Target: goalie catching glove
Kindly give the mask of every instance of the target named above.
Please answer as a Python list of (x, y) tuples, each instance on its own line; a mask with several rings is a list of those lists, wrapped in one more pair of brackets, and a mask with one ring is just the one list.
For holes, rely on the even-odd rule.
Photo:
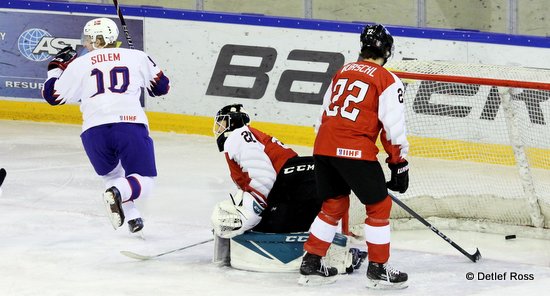
[(261, 221), (260, 215), (264, 208), (258, 204), (250, 193), (239, 190), (235, 196), (231, 196), (231, 200), (225, 200), (220, 202), (216, 205), (211, 217), (211, 220), (214, 232), (218, 236), (224, 238), (231, 238), (244, 233), (246, 231), (251, 229)]
[(54, 69), (58, 68), (62, 70), (65, 70), (70, 63), (77, 57), (77, 52), (70, 46), (66, 46), (65, 48), (61, 49), (49, 63), (48, 66), (48, 71)]

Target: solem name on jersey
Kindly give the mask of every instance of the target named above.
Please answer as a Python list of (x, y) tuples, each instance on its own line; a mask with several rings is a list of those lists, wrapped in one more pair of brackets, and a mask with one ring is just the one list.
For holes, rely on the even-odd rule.
[(99, 54), (91, 57), (92, 65), (96, 64), (97, 63), (108, 61), (120, 61), (120, 53), (109, 53), (107, 54)]

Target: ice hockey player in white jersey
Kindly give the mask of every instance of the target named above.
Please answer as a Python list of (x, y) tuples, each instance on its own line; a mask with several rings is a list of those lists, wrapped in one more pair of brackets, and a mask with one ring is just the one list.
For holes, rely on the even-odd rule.
[(131, 233), (139, 231), (144, 227), (142, 217), (135, 205), (134, 200), (148, 196), (153, 189), (154, 179), (157, 174), (153, 140), (149, 137), (148, 120), (140, 102), (142, 88), (146, 88), (151, 97), (167, 94), (170, 87), (169, 80), (145, 52), (138, 50), (115, 47), (119, 32), (116, 22), (107, 18), (95, 18), (86, 23), (83, 30), (82, 44), (89, 52), (77, 58), (77, 51), (69, 47), (62, 49), (48, 65), (48, 75), (42, 91), (43, 98), (51, 105), (59, 105), (79, 102), (83, 118), (81, 139), (87, 155), (97, 174), (103, 178), (106, 186), (103, 198), (109, 218), (115, 230), (126, 222)]
[[(250, 117), (241, 104), (233, 104), (224, 107), (217, 113), (213, 129), (220, 152), (224, 153), (229, 169), (231, 178), (238, 187), (237, 193), (217, 204), (212, 216), (212, 222), (215, 234), (222, 238), (233, 238), (246, 232), (279, 234), (286, 233), (306, 233), (319, 210), (322, 202), (316, 192), (314, 168), (312, 156), (298, 156), (296, 152), (273, 137), (249, 125)], [(367, 255), (354, 248), (351, 252), (355, 258), (354, 266), (358, 268), (362, 260)], [(349, 247), (343, 251), (349, 255)], [(270, 239), (262, 235), (263, 240)]]

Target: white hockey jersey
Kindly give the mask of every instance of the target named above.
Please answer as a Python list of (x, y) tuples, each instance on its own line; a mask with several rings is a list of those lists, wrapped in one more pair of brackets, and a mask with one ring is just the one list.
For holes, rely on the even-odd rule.
[(297, 153), (290, 148), (285, 146), (275, 138), (249, 126), (244, 126), (231, 132), (224, 144), (224, 152), (229, 166), (231, 177), (238, 187), (242, 190), (251, 194), (262, 209), (266, 207), (268, 196), (275, 182), (277, 175), (288, 159), (296, 157)]
[(111, 123), (123, 122), (148, 124), (148, 120), (140, 102), (141, 88), (147, 88), (151, 96), (166, 94), (170, 87), (168, 79), (150, 58), (143, 51), (123, 48), (104, 48), (91, 51), (70, 63), (64, 72), (58, 68), (48, 71), (48, 78), (43, 86), (42, 96), (52, 105), (81, 102), (80, 108), (83, 115), (83, 131), (95, 126)]

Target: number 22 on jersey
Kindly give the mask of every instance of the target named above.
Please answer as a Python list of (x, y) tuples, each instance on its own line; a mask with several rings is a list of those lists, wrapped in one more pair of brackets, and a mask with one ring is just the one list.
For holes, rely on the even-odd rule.
[[(359, 109), (354, 107), (351, 103), (357, 104), (363, 101), (367, 94), (370, 85), (366, 83), (359, 80), (356, 80), (348, 85), (348, 79), (339, 79), (334, 86), (334, 88), (337, 92), (332, 99), (331, 103), (326, 110), (326, 116), (337, 116), (339, 113), (341, 117), (346, 118), (352, 121), (356, 121), (360, 111)], [(344, 99), (340, 107), (340, 98), (347, 89), (348, 94)], [(358, 95), (353, 95), (354, 92)]]

